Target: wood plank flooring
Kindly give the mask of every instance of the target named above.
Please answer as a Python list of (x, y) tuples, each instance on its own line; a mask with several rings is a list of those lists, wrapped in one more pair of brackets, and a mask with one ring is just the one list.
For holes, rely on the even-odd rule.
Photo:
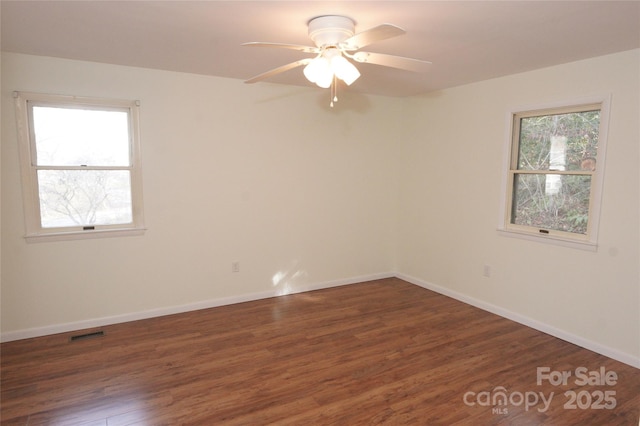
[[(1, 344), (1, 425), (8, 425), (366, 425), (637, 425), (640, 417), (640, 370), (430, 291), (393, 278), (104, 327), (105, 336), (70, 342), (73, 332)], [(570, 371), (566, 384), (544, 380), (537, 385), (538, 367), (548, 367), (552, 380)], [(590, 378), (604, 370), (610, 384), (583, 383), (580, 366)]]

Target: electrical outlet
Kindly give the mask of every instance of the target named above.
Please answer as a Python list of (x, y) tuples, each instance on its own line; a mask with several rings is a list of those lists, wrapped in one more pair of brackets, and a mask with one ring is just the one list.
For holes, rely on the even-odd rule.
[(483, 272), (483, 276), (489, 278), (491, 275), (491, 266), (486, 264), (484, 266)]
[(232, 263), (232, 267), (231, 268), (233, 273), (237, 273), (240, 272), (240, 262), (236, 261)]

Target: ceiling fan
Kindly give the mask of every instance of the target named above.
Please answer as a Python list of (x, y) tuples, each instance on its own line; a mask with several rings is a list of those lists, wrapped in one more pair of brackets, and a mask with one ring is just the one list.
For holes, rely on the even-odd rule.
[(360, 51), (363, 47), (376, 42), (405, 34), (403, 28), (390, 24), (383, 24), (356, 34), (355, 29), (355, 23), (351, 18), (337, 15), (325, 15), (311, 19), (308, 23), (308, 34), (316, 47), (292, 44), (261, 42), (249, 42), (242, 45), (247, 46), (284, 48), (317, 55), (312, 58), (305, 58), (273, 69), (250, 78), (244, 83), (254, 83), (266, 79), (275, 75), (304, 65), (304, 75), (311, 82), (323, 88), (331, 88), (331, 107), (337, 100), (337, 90), (336, 83), (338, 79), (350, 86), (361, 74), (349, 59), (359, 63), (368, 63), (417, 72), (423, 72), (428, 70), (431, 62), (422, 60), (385, 54)]

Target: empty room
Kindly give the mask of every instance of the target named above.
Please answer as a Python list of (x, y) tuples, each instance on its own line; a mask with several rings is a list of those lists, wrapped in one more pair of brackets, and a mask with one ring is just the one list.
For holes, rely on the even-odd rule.
[(0, 1), (1, 45), (0, 424), (5, 425), (570, 425), (639, 425), (640, 419), (640, 1), (5, 1)]

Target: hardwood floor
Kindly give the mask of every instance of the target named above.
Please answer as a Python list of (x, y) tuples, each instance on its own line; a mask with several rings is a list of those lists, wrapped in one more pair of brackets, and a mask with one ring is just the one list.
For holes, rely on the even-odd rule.
[[(640, 370), (481, 310), (394, 278), (104, 327), (105, 336), (69, 341), (74, 332), (1, 344), (1, 425), (8, 425), (301, 425), (638, 425), (640, 414)], [(545, 377), (538, 386), (538, 368), (550, 367)], [(570, 371), (565, 384), (553, 381)], [(593, 381), (583, 384), (584, 375)]]

